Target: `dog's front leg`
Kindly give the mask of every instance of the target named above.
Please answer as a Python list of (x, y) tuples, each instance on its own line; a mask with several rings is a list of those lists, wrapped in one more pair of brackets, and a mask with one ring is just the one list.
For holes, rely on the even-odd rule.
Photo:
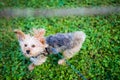
[(35, 67), (36, 66), (43, 64), (47, 59), (47, 57), (45, 56), (40, 56), (36, 58), (30, 58), (31, 63), (32, 62), (28, 67), (28, 68), (31, 72)]
[(35, 67), (34, 63), (31, 63), (28, 67), (29, 71), (32, 71)]

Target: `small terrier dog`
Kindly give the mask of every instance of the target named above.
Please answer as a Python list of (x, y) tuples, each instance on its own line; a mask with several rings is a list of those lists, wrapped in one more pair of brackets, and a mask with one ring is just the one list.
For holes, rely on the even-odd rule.
[(45, 35), (45, 30), (43, 29), (33, 29), (33, 31), (32, 35), (23, 33), (21, 30), (14, 30), (14, 31), (16, 34), (21, 47), (23, 53), (26, 57), (30, 58), (31, 63), (32, 62), (28, 67), (29, 70), (33, 70), (35, 66), (40, 65), (46, 61), (47, 57), (48, 54), (51, 53), (58, 54), (56, 53), (62, 52), (64, 57), (64, 58), (59, 60), (58, 63), (58, 64), (62, 64), (61, 65), (65, 63), (65, 59), (69, 59), (73, 57), (80, 49), (82, 46), (83, 42), (84, 42), (86, 37), (85, 33), (81, 31), (77, 31), (72, 33), (64, 33), (66, 34), (60, 33), (55, 34), (57, 35), (52, 35), (47, 37), (43, 36)]

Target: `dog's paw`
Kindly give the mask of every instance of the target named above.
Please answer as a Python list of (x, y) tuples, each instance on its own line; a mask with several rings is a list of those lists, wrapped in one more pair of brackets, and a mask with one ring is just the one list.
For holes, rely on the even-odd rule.
[(28, 67), (29, 71), (31, 71), (35, 68), (34, 64), (30, 64)]
[(59, 65), (65, 65), (65, 60), (64, 59), (60, 59), (58, 62)]

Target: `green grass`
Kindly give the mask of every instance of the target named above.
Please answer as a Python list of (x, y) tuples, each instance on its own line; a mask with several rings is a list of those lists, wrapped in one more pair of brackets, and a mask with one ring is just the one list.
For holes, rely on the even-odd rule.
[[(87, 17), (74, 16), (61, 18), (56, 17), (50, 18), (31, 18), (33, 17), (27, 18), (0, 18), (0, 80), (5, 80), (3, 79), (12, 80), (22, 80), (26, 79), (27, 80), (31, 79), (36, 80), (77, 80), (82, 79), (68, 66), (64, 66), (58, 65), (56, 60), (57, 56), (51, 55), (49, 57), (45, 63), (40, 66), (37, 66), (34, 71), (30, 72), (27, 68), (30, 63), (29, 59), (26, 59), (22, 54), (20, 50), (19, 44), (13, 32), (14, 29), (19, 28), (17, 29), (22, 29), (24, 32), (29, 33), (29, 30), (33, 28), (33, 27), (38, 28), (45, 28), (46, 30), (46, 36), (60, 32), (64, 33), (77, 31), (81, 30), (85, 32), (87, 36), (82, 48), (78, 54), (68, 61), (72, 64), (88, 79), (95, 80), (119, 80), (120, 78), (119, 73), (120, 75), (120, 15), (116, 15), (112, 14), (113, 15), (105, 16), (85, 16)], [(59, 0), (56, 1), (50, 0), (49, 4), (47, 1), (33, 1), (35, 0), (23, 2), (25, 1), (17, 1), (17, 2), (14, 0), (13, 2), (5, 1), (0, 2), (0, 7), (4, 8), (5, 7), (19, 7), (21, 8), (28, 7), (39, 8), (37, 7), (44, 8), (53, 8), (68, 7), (93, 6), (100, 5), (104, 6), (109, 5), (118, 5), (120, 2), (116, 0), (112, 0), (98, 1), (97, 0), (83, 1), (79, 2), (79, 0), (77, 1), (67, 1), (59, 2)]]

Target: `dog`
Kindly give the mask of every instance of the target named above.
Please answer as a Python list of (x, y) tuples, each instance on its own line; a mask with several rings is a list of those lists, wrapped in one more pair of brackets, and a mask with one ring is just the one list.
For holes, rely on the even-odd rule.
[(81, 48), (84, 41), (85, 41), (86, 35), (83, 31), (78, 31), (71, 33), (58, 33), (54, 35), (52, 35), (45, 37), (45, 29), (34, 29), (32, 30), (32, 34), (26, 34), (20, 30), (16, 30), (18, 29), (14, 30), (15, 33), (18, 39), (21, 49), (23, 53), (26, 57), (30, 58), (31, 63), (32, 62), (28, 67), (28, 68), (31, 72), (34, 68), (36, 66), (43, 64), (46, 60), (48, 56), (47, 55), (52, 53), (55, 54), (59, 53), (60, 51), (63, 54), (64, 58), (60, 59), (58, 62), (58, 64), (62, 65), (65, 64), (65, 60), (68, 59), (72, 58), (78, 51), (79, 53), (80, 48)]

